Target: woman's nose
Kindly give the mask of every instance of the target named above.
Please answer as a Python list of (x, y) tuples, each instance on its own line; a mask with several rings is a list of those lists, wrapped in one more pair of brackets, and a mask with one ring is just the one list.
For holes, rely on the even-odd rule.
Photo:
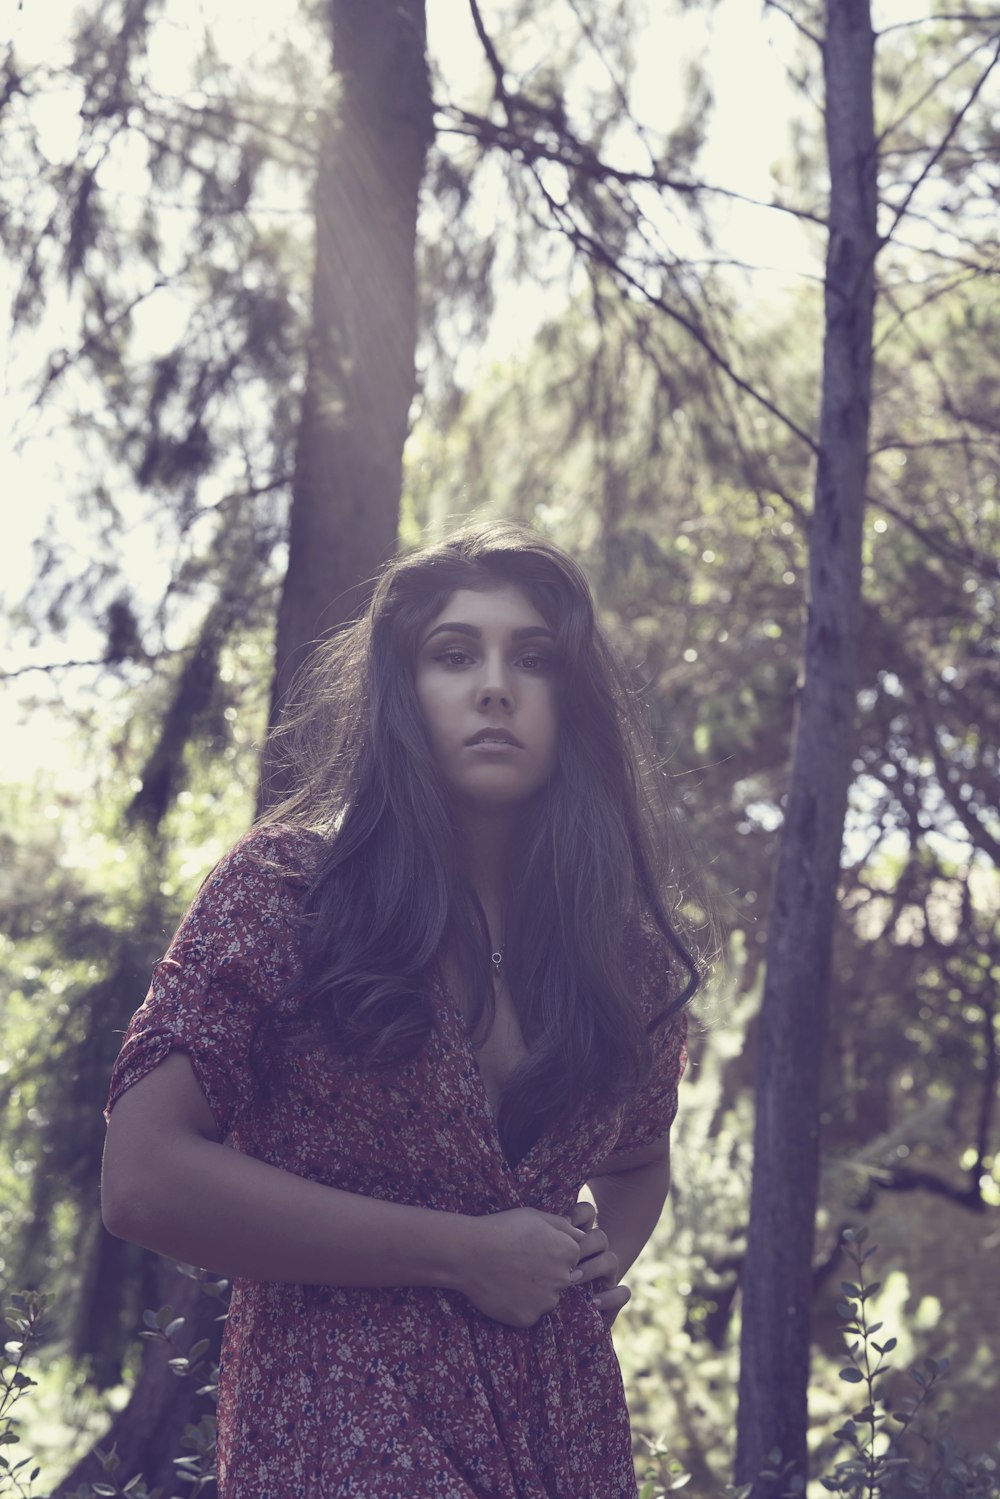
[(508, 709), (514, 705), (509, 689), (500, 685), (491, 686), (483, 686), (480, 690), (478, 696), (478, 704), (480, 708), (488, 708), (495, 705)]
[(503, 663), (497, 662), (487, 662), (479, 686), (477, 696), (478, 705), (481, 709), (498, 706), (508, 709), (513, 706), (513, 697), (511, 685)]

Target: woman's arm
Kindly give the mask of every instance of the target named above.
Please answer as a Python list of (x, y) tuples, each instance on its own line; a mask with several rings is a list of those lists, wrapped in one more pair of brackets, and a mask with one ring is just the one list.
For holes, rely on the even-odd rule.
[(578, 1204), (572, 1220), (587, 1232), (580, 1250), (580, 1260), (585, 1280), (601, 1277), (609, 1281), (609, 1288), (599, 1293), (595, 1300), (610, 1322), (630, 1298), (630, 1292), (620, 1282), (647, 1242), (660, 1216), (670, 1185), (669, 1133), (649, 1145), (630, 1152), (610, 1156), (600, 1171), (590, 1178), (587, 1183), (597, 1209), (597, 1227), (585, 1204)]
[(173, 1258), (251, 1279), (359, 1287), (428, 1286), (459, 1290), (488, 1315), (514, 1325), (528, 1326), (557, 1304), (559, 1295), (572, 1281), (583, 1233), (564, 1219), (525, 1208), (479, 1218), (380, 1201), (311, 1182), (222, 1145), (214, 1119), (186, 1055), (176, 1051), (121, 1096), (111, 1112), (104, 1158), (101, 1210), (111, 1233)]

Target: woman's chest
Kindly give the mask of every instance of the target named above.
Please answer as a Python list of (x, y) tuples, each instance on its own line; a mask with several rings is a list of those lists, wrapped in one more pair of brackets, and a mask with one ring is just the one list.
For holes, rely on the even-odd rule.
[(523, 1059), (527, 1051), (515, 1010), (505, 987), (497, 991), (495, 1011), (488, 1028), (481, 1026), (470, 1042), (473, 1050), (493, 1117), (497, 1116), (503, 1091), (510, 1076)]

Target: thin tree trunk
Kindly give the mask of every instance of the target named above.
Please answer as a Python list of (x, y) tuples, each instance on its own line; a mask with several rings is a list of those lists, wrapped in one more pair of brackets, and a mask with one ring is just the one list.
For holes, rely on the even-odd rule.
[[(424, 0), (329, 0), (336, 91), (322, 145), (316, 190), (316, 235), (312, 328), (296, 455), (289, 537), (289, 559), (278, 616), (272, 722), (311, 644), (355, 616), (365, 599), (367, 583), (394, 548), (397, 536), (403, 452), (415, 382), (416, 295), (415, 256), (418, 198), (434, 123), (425, 50)], [(280, 774), (264, 765), (262, 801), (272, 801), (282, 790)]]
[(830, 191), (820, 443), (810, 535), (809, 599), (804, 672), (784, 826), (780, 842), (759, 1037), (755, 1154), (748, 1245), (744, 1276), (736, 1481), (753, 1482), (755, 1499), (781, 1494), (784, 1484), (758, 1477), (774, 1448), (804, 1476), (807, 1466), (810, 1300), (819, 1155), (821, 1065), (827, 1024), (828, 977), (853, 737), (862, 540), (869, 426), (876, 235), (876, 150), (872, 105), (873, 37), (868, 0), (828, 0), (824, 56)]

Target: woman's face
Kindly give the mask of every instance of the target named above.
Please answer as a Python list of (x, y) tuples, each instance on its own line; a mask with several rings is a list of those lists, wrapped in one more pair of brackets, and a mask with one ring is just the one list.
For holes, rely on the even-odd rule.
[(463, 800), (483, 810), (517, 805), (544, 785), (555, 766), (557, 739), (556, 674), (553, 633), (523, 590), (512, 584), (486, 590), (458, 589), (424, 631), (418, 646), (415, 677), (416, 691), (434, 751), (448, 786)]

